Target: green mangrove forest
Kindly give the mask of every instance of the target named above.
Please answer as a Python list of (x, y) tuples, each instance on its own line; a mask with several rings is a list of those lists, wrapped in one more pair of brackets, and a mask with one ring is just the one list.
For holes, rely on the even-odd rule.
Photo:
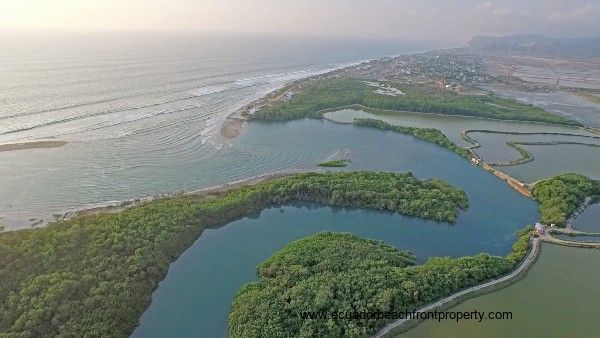
[(348, 162), (350, 162), (349, 160), (343, 159), (337, 159), (339, 160), (334, 160), (323, 162), (318, 164), (318, 166), (323, 167), (346, 167)]
[(437, 129), (433, 128), (423, 128), (403, 126), (398, 126), (387, 123), (381, 120), (365, 118), (363, 119), (355, 119), (353, 123), (355, 126), (375, 128), (382, 130), (391, 130), (399, 133), (411, 135), (420, 139), (439, 145), (456, 153), (465, 158), (470, 159), (472, 155), (471, 151), (469, 149), (461, 147), (448, 139), (444, 133)]
[[(267, 180), (256, 184), (213, 191), (198, 195), (183, 195), (157, 199), (113, 213), (83, 214), (67, 220), (59, 220), (43, 228), (14, 231), (0, 233), (0, 336), (23, 336), (34, 337), (57, 336), (73, 337), (92, 336), (128, 336), (135, 328), (141, 315), (150, 303), (152, 293), (166, 274), (170, 264), (208, 228), (222, 225), (270, 206), (283, 204), (293, 200), (310, 201), (332, 206), (382, 209), (430, 219), (450, 222), (455, 221), (460, 209), (468, 208), (467, 197), (463, 191), (440, 180), (419, 180), (409, 173), (401, 174), (377, 172), (330, 172), (298, 174)], [(496, 259), (483, 257), (478, 260), (491, 261)]]
[(235, 297), (229, 317), (229, 336), (235, 337), (368, 337), (392, 319), (357, 317), (352, 314), (412, 310), (465, 288), (505, 274), (514, 268), (526, 255), (530, 246), (529, 236), (530, 232), (528, 228), (520, 232), (518, 241), (513, 245), (513, 250), (506, 258), (484, 254), (460, 258), (438, 257), (432, 258), (422, 265), (414, 265), (415, 258), (411, 253), (398, 250), (382, 242), (364, 239), (345, 233), (321, 233), (293, 242), (277, 252), (257, 267), (258, 281), (249, 283), (242, 288)]
[(589, 197), (596, 200), (600, 198), (600, 181), (591, 179), (583, 175), (572, 173), (567, 173), (544, 180), (536, 183), (532, 192), (533, 197), (539, 202), (540, 216), (541, 222), (548, 225), (555, 224), (558, 226), (565, 226), (568, 219), (580, 206), (584, 202), (586, 197)]
[(358, 79), (350, 78), (330, 78), (319, 80), (309, 80), (301, 84), (301, 89), (288, 98), (266, 106), (253, 113), (250, 118), (258, 120), (289, 120), (307, 117), (320, 118), (325, 110), (352, 105), (359, 105), (375, 109), (443, 114), (448, 115), (459, 115), (509, 120), (530, 121), (569, 125), (580, 125), (579, 123), (557, 115), (551, 114), (537, 107), (519, 102), (513, 99), (503, 99), (492, 94), (484, 95), (461, 95), (449, 90), (443, 90), (423, 85), (415, 85), (384, 83), (403, 93), (395, 95), (386, 95), (376, 92), (375, 88)]

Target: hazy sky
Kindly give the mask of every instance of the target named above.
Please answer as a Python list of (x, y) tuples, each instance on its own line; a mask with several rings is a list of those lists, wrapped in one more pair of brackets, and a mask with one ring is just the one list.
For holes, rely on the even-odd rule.
[(502, 35), (520, 33), (536, 33), (554, 36), (596, 36), (600, 34), (600, 1), (564, 0), (522, 0), (486, 1), (464, 0), (454, 1), (432, 0), (405, 1), (401, 0), (0, 0), (0, 30), (173, 30), (252, 32), (270, 32), (392, 38), (411, 38), (456, 41), (465, 41), (473, 34)]

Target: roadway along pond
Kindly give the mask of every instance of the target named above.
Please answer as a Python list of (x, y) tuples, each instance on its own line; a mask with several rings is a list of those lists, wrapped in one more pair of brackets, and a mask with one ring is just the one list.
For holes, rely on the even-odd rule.
[(600, 289), (597, 284), (600, 277), (600, 269), (597, 269), (600, 251), (565, 247), (549, 244), (543, 244), (537, 261), (531, 268), (525, 278), (507, 287), (466, 301), (453, 307), (448, 311), (512, 311), (512, 320), (487, 320), (480, 322), (469, 320), (459, 322), (444, 320), (440, 322), (429, 320), (398, 336), (409, 338), (431, 337), (450, 338), (471, 338), (486, 337), (490, 338), (517, 337), (600, 337), (600, 306)]
[[(532, 238), (531, 242), (532, 246), (531, 250), (527, 256), (517, 268), (509, 274), (492, 280), (482, 284), (471, 287), (427, 305), (417, 310), (417, 312), (428, 312), (446, 306), (451, 303), (465, 298), (469, 296), (492, 288), (498, 285), (512, 281), (528, 270), (535, 261), (538, 255), (540, 248), (540, 238)], [(411, 321), (411, 319), (403, 318), (405, 319), (400, 319), (388, 325), (376, 333), (374, 337), (384, 337), (394, 330)]]
[[(469, 210), (460, 214), (456, 224), (439, 223), (383, 212), (323, 207), (312, 204), (268, 209), (257, 215), (239, 220), (221, 228), (207, 231), (171, 266), (169, 272), (154, 294), (152, 303), (143, 316), (134, 336), (157, 337), (169, 334), (184, 337), (199, 336), (226, 336), (227, 316), (235, 293), (244, 284), (255, 279), (255, 266), (290, 242), (321, 231), (351, 232), (359, 237), (382, 240), (398, 248), (412, 250), (421, 261), (433, 256), (450, 256), (457, 257), (484, 252), (500, 255), (507, 255), (516, 237), (515, 232), (526, 224), (534, 223), (538, 216), (536, 203), (518, 193), (492, 175), (452, 152), (436, 145), (397, 133), (335, 124), (327, 121), (299, 120), (286, 123), (251, 123), (234, 141), (265, 159), (294, 157), (309, 158), (314, 165), (343, 148), (352, 160), (343, 170), (358, 170), (411, 171), (419, 178), (440, 178), (465, 190), (469, 199)], [(271, 146), (276, 139), (277, 147)]]

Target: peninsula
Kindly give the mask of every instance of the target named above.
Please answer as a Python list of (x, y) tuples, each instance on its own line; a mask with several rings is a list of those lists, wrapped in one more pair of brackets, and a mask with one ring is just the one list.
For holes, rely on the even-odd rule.
[(297, 174), (245, 186), (237, 186), (230, 190), (204, 191), (200, 196), (188, 195), (157, 199), (114, 213), (102, 213), (78, 216), (51, 224), (43, 228), (0, 233), (0, 332), (8, 335), (23, 333), (32, 336), (61, 335), (82, 336), (88, 334), (103, 336), (128, 336), (137, 325), (140, 316), (150, 302), (152, 293), (166, 274), (169, 265), (208, 228), (222, 225), (270, 206), (276, 206), (293, 200), (310, 201), (326, 205), (387, 210), (438, 221), (453, 222), (461, 209), (467, 208), (467, 197), (463, 191), (440, 180), (419, 180), (409, 173), (359, 172), (337, 173), (318, 173)]

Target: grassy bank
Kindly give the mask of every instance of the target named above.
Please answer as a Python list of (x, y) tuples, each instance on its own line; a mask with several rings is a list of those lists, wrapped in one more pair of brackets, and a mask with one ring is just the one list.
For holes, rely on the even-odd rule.
[(467, 198), (463, 191), (438, 180), (421, 181), (409, 174), (361, 172), (344, 173), (300, 174), (268, 181), (200, 198), (196, 196), (184, 196), (159, 199), (127, 209), (121, 212), (78, 216), (69, 220), (56, 222), (44, 228), (0, 233), (0, 335), (40, 337), (45, 336), (127, 336), (134, 330), (142, 313), (150, 303), (152, 293), (166, 274), (169, 264), (197, 239), (204, 229), (225, 224), (239, 218), (259, 211), (268, 206), (281, 204), (293, 200), (311, 201), (327, 205), (371, 208), (401, 212), (410, 215), (439, 220), (455, 221), (459, 209), (467, 208)]
[[(515, 267), (526, 255), (529, 249), (529, 229), (521, 232), (510, 254), (506, 257), (491, 256), (486, 254), (460, 258), (438, 257), (430, 259), (422, 265), (414, 266), (414, 256), (408, 252), (398, 250), (382, 242), (362, 239), (349, 234), (321, 233), (289, 244), (257, 267), (258, 281), (245, 285), (236, 296), (229, 317), (229, 333), (231, 337), (311, 337), (316, 336), (339, 337), (368, 337), (394, 318), (373, 318), (348, 316), (348, 314), (399, 312), (415, 309), (461, 290), (507, 273)], [(327, 318), (306, 318), (313, 313), (326, 315)]]
[(531, 105), (524, 104), (511, 99), (504, 99), (491, 95), (460, 95), (448, 90), (423, 86), (385, 83), (402, 94), (388, 95), (377, 93), (375, 88), (366, 84), (361, 80), (349, 78), (329, 78), (331, 79), (309, 81), (290, 97), (285, 99), (272, 102), (254, 113), (251, 118), (259, 120), (288, 120), (306, 117), (321, 117), (323, 110), (356, 104), (376, 109), (470, 116), (509, 120), (531, 121), (570, 125), (579, 125), (578, 123), (560, 116), (551, 114)]

